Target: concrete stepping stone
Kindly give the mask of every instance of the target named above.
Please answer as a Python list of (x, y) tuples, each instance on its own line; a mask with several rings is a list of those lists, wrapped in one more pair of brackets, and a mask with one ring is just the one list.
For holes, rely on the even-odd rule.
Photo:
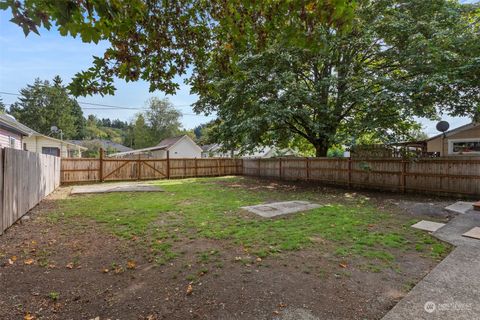
[(440, 223), (431, 221), (422, 220), (411, 226), (412, 228), (416, 228), (417, 229), (432, 232), (434, 232), (446, 225), (444, 223)]
[(480, 240), (480, 227), (475, 227), (470, 230), (462, 235), (462, 236)]
[(480, 201), (479, 201), (477, 202), (476, 202), (473, 204), (474, 210), (479, 211), (480, 211)]
[(120, 183), (109, 183), (77, 186), (74, 186), (71, 191), (71, 195), (80, 194), (100, 193), (123, 192), (162, 192), (163, 190), (158, 186), (150, 184), (129, 182)]
[(259, 205), (242, 207), (243, 209), (258, 215), (264, 217), (268, 218), (286, 214), (309, 210), (321, 207), (319, 204), (312, 203), (307, 201), (288, 201), (286, 202), (280, 202), (264, 204)]
[(445, 208), (445, 209), (455, 213), (464, 214), (469, 211), (473, 209), (473, 204), (472, 202), (468, 202), (460, 201), (446, 207)]

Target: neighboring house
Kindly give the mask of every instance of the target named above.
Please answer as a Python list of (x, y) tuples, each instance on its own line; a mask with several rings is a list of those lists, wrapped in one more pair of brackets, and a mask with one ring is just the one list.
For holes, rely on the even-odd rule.
[(102, 148), (104, 149), (107, 155), (115, 153), (122, 152), (132, 151), (133, 149), (112, 141), (103, 139), (92, 139), (90, 140), (70, 140), (68, 141), (72, 143), (89, 149), (93, 146), (97, 149)]
[(294, 150), (290, 148), (280, 149), (276, 147), (263, 147), (259, 148), (252, 152), (243, 155), (239, 155), (239, 151), (223, 151), (220, 144), (211, 144), (202, 146), (202, 158), (207, 158), (211, 157), (218, 158), (229, 158), (235, 156), (245, 158), (267, 158), (278, 157), (297, 156), (297, 154)]
[(456, 156), (460, 155), (465, 156), (467, 155), (480, 156), (480, 123), (474, 123), (467, 124), (433, 137), (426, 140), (428, 153), (438, 153), (442, 156)]
[(140, 155), (145, 158), (167, 158), (167, 153), (170, 158), (200, 158), (201, 156), (202, 150), (189, 136), (185, 135), (183, 136), (169, 138), (162, 140), (157, 146), (116, 153), (109, 155), (111, 157), (131, 158)]
[(221, 150), (221, 145), (219, 144), (207, 144), (209, 145), (205, 145), (201, 146), (202, 150), (202, 158), (228, 158), (232, 157), (233, 153), (234, 152), (226, 152)]
[(52, 155), (62, 157), (80, 157), (82, 150), (87, 149), (80, 146), (64, 141), (43, 135), (17, 121), (14, 117), (6, 114), (0, 114), (0, 147), (9, 147), (39, 153)]
[(16, 149), (23, 149), (23, 139), (30, 134), (31, 129), (16, 121), (14, 117), (7, 114), (0, 114), (0, 148), (4, 148), (6, 147)]
[(39, 153), (52, 155), (64, 158), (66, 157), (73, 158), (80, 158), (82, 151), (88, 150), (86, 148), (64, 140), (60, 140), (55, 138), (49, 137), (32, 130), (32, 132), (30, 136), (24, 138), (24, 150), (35, 152)]
[(274, 146), (272, 147), (265, 147), (259, 148), (253, 152), (240, 156), (243, 158), (263, 158), (284, 157), (297, 156), (298, 154), (293, 149), (289, 148), (280, 149)]

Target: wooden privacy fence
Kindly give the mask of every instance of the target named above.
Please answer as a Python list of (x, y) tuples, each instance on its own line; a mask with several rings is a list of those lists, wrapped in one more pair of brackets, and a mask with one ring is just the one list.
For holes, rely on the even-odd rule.
[(288, 180), (303, 180), (316, 181), (350, 187), (361, 187), (404, 192), (409, 191), (415, 191), (442, 194), (480, 195), (480, 158), (462, 159), (440, 158), (408, 160), (392, 158), (384, 159), (367, 159), (329, 158), (277, 158), (273, 159), (243, 159), (243, 174), (249, 176), (269, 177)]
[(242, 159), (218, 158), (202, 158), (198, 159), (184, 158), (180, 159), (174, 158), (163, 159), (151, 158), (101, 158), (63, 158), (61, 162), (61, 183), (68, 183), (132, 180), (144, 180), (178, 178), (237, 175), (242, 173)]
[(4, 233), (3, 232), (60, 185), (60, 158), (26, 151), (5, 148), (0, 150), (0, 234)]

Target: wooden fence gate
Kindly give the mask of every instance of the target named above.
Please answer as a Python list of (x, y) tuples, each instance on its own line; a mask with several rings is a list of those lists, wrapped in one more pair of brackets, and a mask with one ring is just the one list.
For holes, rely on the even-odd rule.
[(105, 158), (101, 152), (100, 158), (62, 158), (61, 165), (61, 183), (68, 183), (90, 182), (111, 181), (134, 180), (147, 180), (177, 178), (198, 177), (232, 175), (242, 174), (242, 159), (220, 158), (168, 158), (163, 159), (157, 158)]

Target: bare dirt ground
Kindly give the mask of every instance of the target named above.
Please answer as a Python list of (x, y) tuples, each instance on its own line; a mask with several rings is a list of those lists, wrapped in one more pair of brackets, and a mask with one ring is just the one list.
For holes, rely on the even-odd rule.
[[(0, 239), (0, 319), (128, 319), (275, 319), (293, 308), (305, 309), (320, 319), (379, 319), (401, 299), (411, 287), (430, 271), (437, 262), (430, 258), (415, 254), (404, 254), (398, 264), (399, 270), (386, 269), (376, 272), (362, 269), (360, 260), (345, 266), (327, 250), (303, 249), (261, 259), (251, 255), (242, 248), (226, 241), (199, 239), (181, 239), (175, 245), (185, 253), (166, 265), (158, 265), (147, 260), (148, 252), (133, 240), (122, 240), (106, 232), (96, 222), (80, 220), (68, 225), (48, 221), (48, 213), (56, 204), (56, 199), (67, 197), (68, 188), (62, 188), (34, 209), (29, 219), (10, 228)], [(395, 206), (400, 214), (411, 214), (394, 204), (413, 199), (399, 196), (379, 194), (378, 206)], [(284, 188), (304, 188), (305, 186), (292, 184)], [(267, 183), (263, 187), (281, 187), (277, 184)], [(206, 251), (212, 254), (201, 257), (198, 253)], [(345, 192), (329, 188), (330, 192)], [(423, 198), (425, 203), (435, 201)]]

